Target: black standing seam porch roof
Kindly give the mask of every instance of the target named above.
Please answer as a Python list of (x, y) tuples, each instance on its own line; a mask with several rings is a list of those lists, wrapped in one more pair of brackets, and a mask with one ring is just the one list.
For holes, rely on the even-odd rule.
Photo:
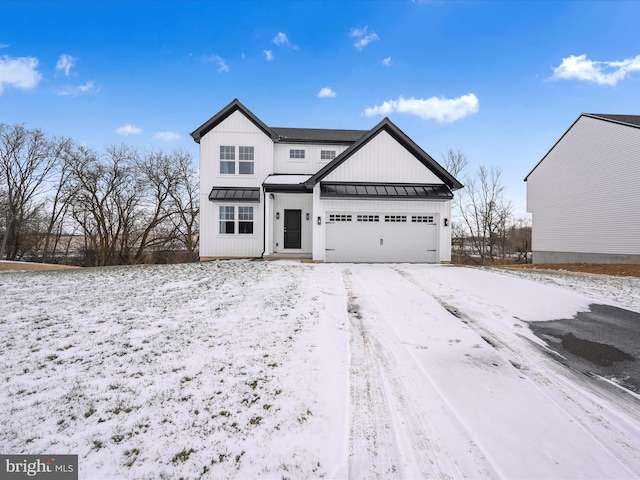
[(401, 184), (335, 183), (327, 183), (321, 182), (320, 186), (321, 192), (320, 194), (321, 198), (385, 198), (429, 200), (438, 199), (448, 200), (454, 197), (450, 190), (446, 185), (438, 184), (434, 185), (420, 184)]
[(209, 201), (223, 201), (246, 202), (260, 202), (260, 188), (242, 187), (213, 187), (209, 195)]

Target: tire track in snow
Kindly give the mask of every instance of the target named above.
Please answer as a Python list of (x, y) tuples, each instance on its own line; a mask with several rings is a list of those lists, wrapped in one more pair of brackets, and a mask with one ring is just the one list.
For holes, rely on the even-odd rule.
[[(399, 275), (435, 299), (445, 309), (479, 334), (483, 340), (493, 347), (497, 355), (521, 372), (519, 373), (534, 382), (540, 392), (560, 409), (591, 438), (614, 457), (631, 472), (636, 471), (640, 452), (634, 442), (640, 431), (637, 400), (631, 392), (629, 397), (615, 398), (616, 409), (611, 406), (611, 397), (621, 393), (614, 388), (601, 388), (602, 384), (595, 384), (585, 376), (567, 367), (561, 374), (558, 370), (559, 363), (553, 359), (532, 354), (531, 349), (537, 352), (546, 348), (536, 343), (517, 332), (508, 335), (499, 329), (492, 328), (485, 322), (473, 318), (469, 314), (438, 295), (429, 286), (433, 278), (418, 280), (411, 273), (398, 268), (393, 268)], [(616, 443), (609, 443), (602, 439), (616, 438)], [(610, 435), (613, 430), (616, 434)]]
[[(347, 269), (343, 277), (348, 296), (351, 359), (350, 380), (351, 416), (349, 478), (489, 478), (497, 476), (462, 425), (456, 421), (447, 403), (420, 370), (407, 350), (384, 320), (382, 315), (370, 301), (373, 297), (362, 282)], [(367, 300), (366, 307), (358, 304), (359, 296)], [(455, 447), (444, 440), (454, 438)], [(458, 449), (462, 445), (465, 451)]]

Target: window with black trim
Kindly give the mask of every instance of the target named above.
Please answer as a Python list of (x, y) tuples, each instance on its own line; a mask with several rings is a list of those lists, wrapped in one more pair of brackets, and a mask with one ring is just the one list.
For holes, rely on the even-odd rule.
[(238, 209), (238, 234), (254, 234), (254, 227), (253, 206), (239, 206)]
[(305, 157), (305, 150), (303, 149), (290, 149), (290, 158), (293, 159), (304, 159)]
[(235, 146), (226, 146), (220, 145), (220, 174), (235, 174)]
[(321, 160), (330, 160), (334, 159), (336, 155), (336, 151), (334, 150), (321, 150)]
[(251, 175), (254, 174), (254, 146), (239, 146), (239, 174), (247, 174)]
[(427, 216), (412, 216), (410, 220), (414, 223), (427, 223), (431, 224), (435, 223), (434, 218), (434, 216), (429, 215)]
[(235, 207), (231, 206), (219, 206), (219, 219), (220, 227), (219, 234), (235, 234)]
[(385, 218), (385, 222), (398, 223), (404, 223), (407, 221), (405, 215), (386, 215)]

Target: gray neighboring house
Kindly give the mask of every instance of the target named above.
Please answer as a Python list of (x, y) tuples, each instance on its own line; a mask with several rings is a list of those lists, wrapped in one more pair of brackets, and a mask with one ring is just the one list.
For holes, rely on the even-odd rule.
[(532, 247), (534, 263), (640, 263), (640, 115), (587, 114), (583, 112), (527, 176), (527, 211), (532, 214)]

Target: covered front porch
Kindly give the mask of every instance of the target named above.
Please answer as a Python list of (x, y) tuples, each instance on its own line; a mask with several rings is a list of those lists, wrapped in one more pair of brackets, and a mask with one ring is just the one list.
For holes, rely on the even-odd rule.
[(276, 257), (294, 259), (312, 259), (312, 235), (313, 201), (312, 189), (307, 188), (304, 182), (309, 179), (311, 175), (270, 175), (263, 184), (265, 203), (265, 246), (264, 259), (271, 259)]

